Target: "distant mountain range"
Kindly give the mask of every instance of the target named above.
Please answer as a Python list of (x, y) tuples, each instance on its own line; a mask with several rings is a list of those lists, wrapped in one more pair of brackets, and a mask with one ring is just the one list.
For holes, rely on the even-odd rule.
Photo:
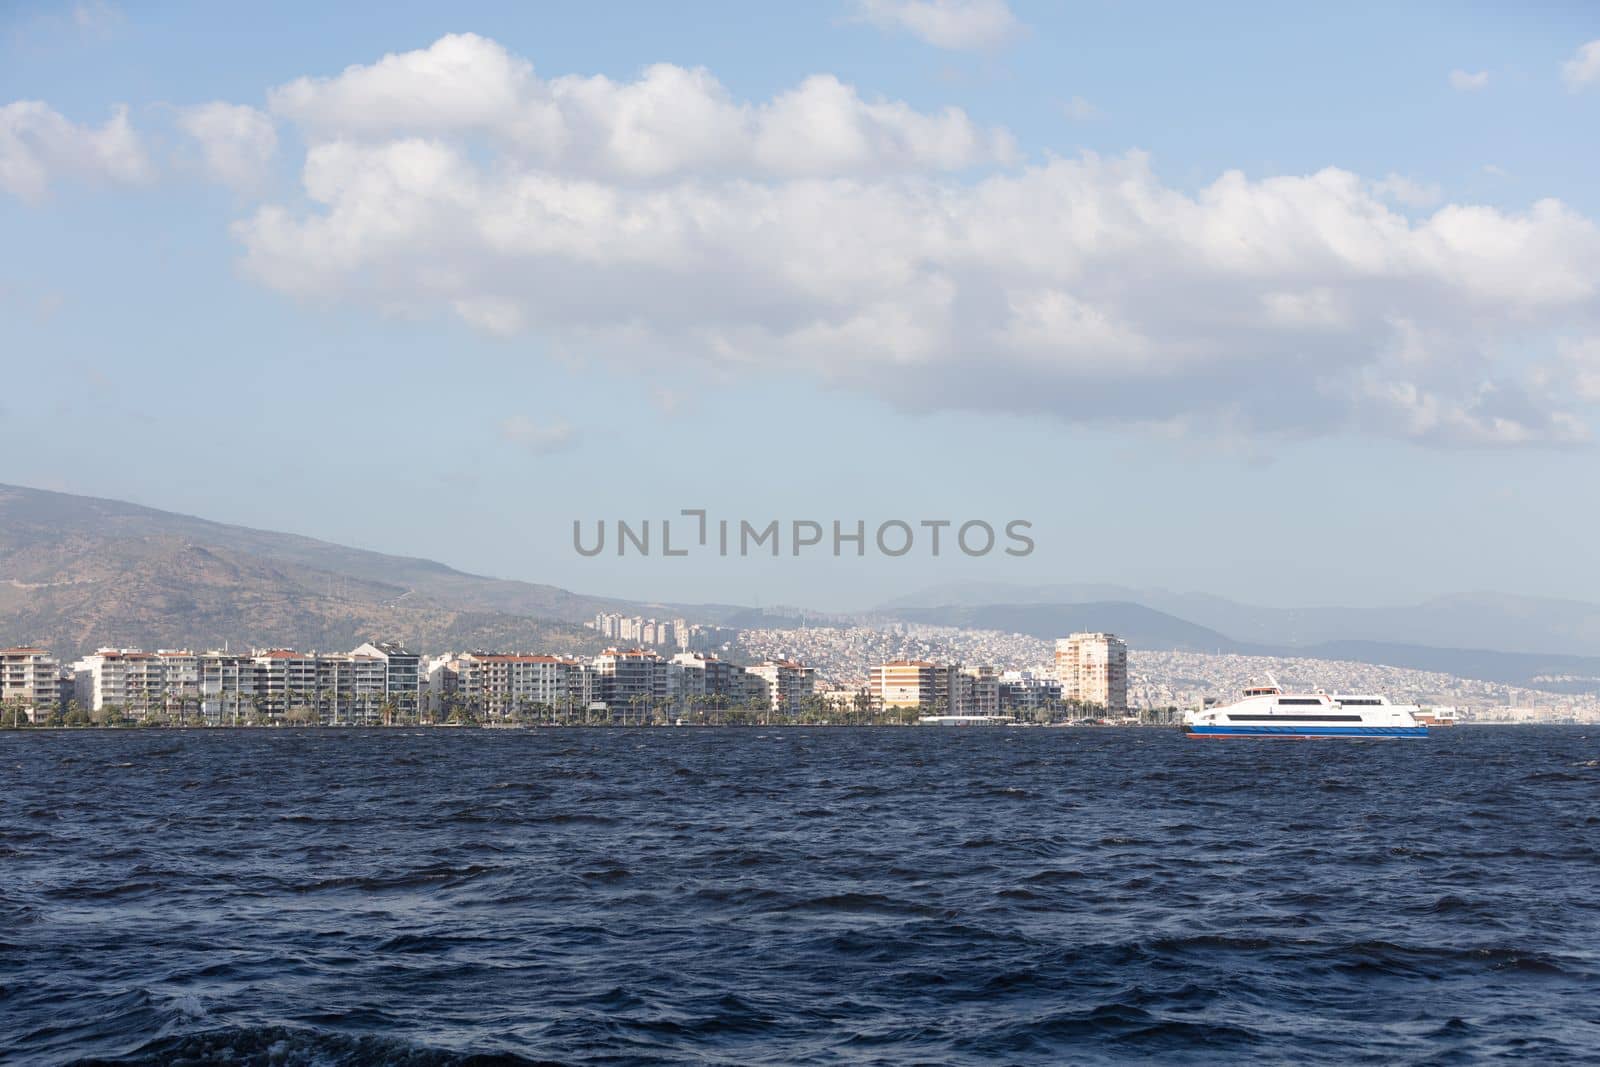
[[(1023, 591), (1010, 587), (966, 585), (938, 588), (880, 606), (878, 613), (916, 622), (1014, 632), (1047, 639), (1082, 629), (1107, 630), (1120, 634), (1133, 648), (1345, 660), (1440, 672), (1522, 687), (1571, 692), (1600, 691), (1600, 656), (1567, 650), (1600, 648), (1600, 640), (1585, 641), (1581, 636), (1600, 623), (1600, 606), (1563, 601), (1478, 594), (1441, 598), (1413, 608), (1289, 610), (1251, 607), (1216, 597), (1136, 590), (1104, 585), (1037, 587)], [(1504, 634), (1508, 645), (1528, 644), (1527, 633), (1541, 633), (1553, 647), (1542, 650), (1495, 650), (1488, 644)], [(1023, 593), (1029, 598), (1021, 603), (962, 603), (961, 599)], [(1182, 608), (1186, 618), (1151, 606), (1151, 602)], [(1049, 597), (1094, 598), (1050, 602)], [(944, 598), (954, 598), (937, 606), (920, 606)]]
[[(302, 536), (250, 529), (111, 500), (0, 485), (0, 643), (37, 642), (67, 657), (100, 646), (270, 646), (345, 649), (374, 636), (398, 639), (428, 650), (475, 648), (587, 651), (602, 643), (580, 624), (602, 610), (744, 627), (800, 624), (750, 608), (720, 604), (684, 605), (588, 596), (555, 586), (477, 576), (428, 560), (354, 549)], [(1448, 597), (1401, 609), (1265, 609), (1210, 596), (1102, 585), (1018, 586), (967, 584), (930, 589), (882, 606), (878, 612), (911, 621), (1031, 634), (1046, 639), (1085, 629), (1117, 631), (1136, 648), (1337, 658), (1437, 671), (1527, 687), (1600, 690), (1600, 605), (1480, 593)], [(1544, 675), (1574, 679), (1551, 684)]]
[(886, 603), (877, 610), (889, 614), (936, 608), (966, 608), (989, 605), (1065, 605), (1116, 602), (1137, 604), (1253, 645), (1310, 647), (1329, 642), (1355, 640), (1452, 648), (1490, 649), (1546, 655), (1600, 656), (1600, 605), (1569, 600), (1490, 593), (1468, 593), (1435, 598), (1416, 605), (1373, 608), (1321, 607), (1285, 609), (1250, 605), (1216, 596), (1098, 584), (1023, 586), (994, 583), (963, 583), (934, 587)]

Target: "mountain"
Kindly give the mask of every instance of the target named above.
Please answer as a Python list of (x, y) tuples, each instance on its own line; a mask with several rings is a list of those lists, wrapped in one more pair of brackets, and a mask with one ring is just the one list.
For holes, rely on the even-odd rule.
[(1251, 605), (1216, 596), (1093, 584), (1018, 586), (993, 583), (960, 583), (935, 587), (889, 602), (878, 610), (900, 616), (909, 610), (986, 605), (1082, 604), (1111, 601), (1134, 603), (1215, 630), (1243, 643), (1307, 649), (1330, 642), (1355, 641), (1461, 649), (1494, 649), (1537, 655), (1591, 656), (1600, 654), (1600, 605), (1572, 600), (1480, 592), (1437, 597), (1418, 604), (1375, 608), (1328, 607), (1278, 608)]
[(1076, 604), (1018, 604), (901, 609), (894, 614), (905, 621), (1025, 634), (1049, 640), (1080, 631), (1109, 631), (1117, 634), (1135, 648), (1180, 650), (1215, 653), (1241, 651), (1239, 643), (1220, 633), (1139, 604), (1111, 601)]
[(1076, 604), (1032, 604), (956, 605), (928, 608), (898, 608), (892, 615), (909, 622), (1020, 633), (1048, 640), (1081, 630), (1107, 630), (1123, 637), (1134, 650), (1181, 651), (1349, 661), (1443, 673), (1524, 688), (1561, 692), (1594, 692), (1600, 689), (1600, 657), (1427, 646), (1408, 643), (1361, 640), (1337, 640), (1304, 645), (1239, 641), (1220, 632), (1133, 602), (1113, 601)]
[(377, 635), (428, 648), (499, 647), (578, 651), (597, 644), (591, 632), (574, 625), (602, 610), (654, 614), (677, 608), (580, 595), (552, 586), (471, 575), (429, 560), (364, 551), (300, 536), (229, 525), (111, 500), (0, 485), (0, 643), (41, 643), (65, 657), (103, 645), (166, 647), (182, 645), (285, 646), (342, 650)]

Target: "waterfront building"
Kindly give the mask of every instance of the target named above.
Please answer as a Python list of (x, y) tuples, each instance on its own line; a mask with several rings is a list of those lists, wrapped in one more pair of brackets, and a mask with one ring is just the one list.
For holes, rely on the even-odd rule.
[(760, 687), (754, 692), (774, 711), (791, 715), (797, 713), (814, 692), (815, 682), (815, 670), (794, 660), (770, 660), (747, 669), (748, 674), (759, 681)]
[(635, 703), (664, 704), (673, 700), (673, 673), (668, 667), (668, 662), (654, 651), (640, 648), (609, 648), (593, 659), (593, 667), (596, 677), (597, 698), (613, 709)]
[(1081, 632), (1057, 640), (1055, 656), (1057, 677), (1061, 685), (1063, 700), (1079, 702), (1084, 705), (1098, 705), (1107, 711), (1118, 712), (1127, 710), (1127, 646), (1119, 637), (1111, 633)]
[(75, 700), (91, 713), (114, 709), (136, 715), (143, 715), (168, 707), (170, 697), (199, 696), (197, 660), (193, 653), (181, 650), (150, 652), (138, 649), (103, 648), (73, 663)]
[(750, 694), (752, 681), (750, 673), (743, 667), (721, 659), (715, 655), (688, 651), (675, 654), (669, 663), (679, 677), (676, 690), (685, 698), (723, 698), (736, 703), (741, 702)]
[(575, 659), (549, 655), (485, 653), (469, 653), (456, 658), (453, 665), (454, 683), (451, 691), (491, 717), (502, 718), (537, 708), (568, 711), (576, 707), (585, 707), (593, 698), (593, 670)]
[(873, 667), (869, 677), (868, 689), (875, 705), (884, 709), (907, 708), (933, 708), (937, 704), (941, 675), (948, 692), (948, 672), (928, 661), (903, 659), (890, 661)]
[(0, 649), (0, 709), (4, 709), (8, 721), (19, 712), (31, 722), (40, 722), (62, 705), (61, 665), (49, 651), (32, 645)]
[(978, 716), (995, 716), (999, 714), (999, 680), (997, 671), (993, 666), (983, 665), (959, 668), (960, 686), (959, 692), (960, 700), (950, 706), (950, 713), (955, 715)]
[(202, 714), (208, 723), (233, 724), (252, 721), (257, 710), (258, 677), (259, 669), (250, 655), (220, 651), (207, 651), (197, 658), (198, 687)]
[(1033, 671), (1009, 671), (1000, 675), (998, 682), (998, 696), (1000, 712), (1008, 714), (1025, 713), (1035, 713), (1048, 710), (1060, 704), (1062, 693), (1061, 684), (1055, 676)]
[(357, 647), (350, 655), (354, 657), (371, 657), (383, 663), (382, 690), (387, 711), (409, 718), (416, 714), (423, 679), (420, 656), (397, 643), (385, 641), (370, 641)]

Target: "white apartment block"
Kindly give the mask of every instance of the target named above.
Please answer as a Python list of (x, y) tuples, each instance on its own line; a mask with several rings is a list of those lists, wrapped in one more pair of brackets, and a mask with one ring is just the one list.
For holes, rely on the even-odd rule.
[(1108, 711), (1121, 712), (1127, 710), (1127, 645), (1114, 634), (1083, 632), (1056, 641), (1056, 674), (1061, 686), (1062, 700), (1077, 701), (1087, 705), (1099, 705)]
[(59, 662), (48, 651), (40, 648), (28, 646), (0, 649), (0, 706), (11, 716), (20, 711), (31, 722), (40, 722), (61, 705), (61, 668)]
[(113, 707), (133, 715), (168, 708), (187, 710), (192, 699), (196, 711), (200, 710), (201, 697), (199, 683), (198, 656), (186, 650), (163, 650), (152, 652), (135, 649), (104, 648), (73, 663), (75, 700), (88, 711), (100, 711)]
[(548, 655), (471, 653), (457, 657), (454, 662), (454, 692), (491, 716), (505, 717), (517, 711), (538, 708), (583, 708), (593, 699), (594, 673), (591, 668), (577, 660)]

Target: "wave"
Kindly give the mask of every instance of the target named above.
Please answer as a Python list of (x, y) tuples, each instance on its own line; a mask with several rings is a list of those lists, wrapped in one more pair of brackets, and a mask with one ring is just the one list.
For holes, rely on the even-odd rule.
[(125, 1055), (71, 1060), (78, 1067), (121, 1065), (125, 1067), (169, 1067), (173, 1065), (233, 1064), (262, 1067), (363, 1067), (374, 1065), (406, 1067), (552, 1067), (561, 1061), (530, 1058), (510, 1052), (460, 1052), (417, 1045), (403, 1040), (375, 1035), (351, 1035), (299, 1027), (264, 1026), (217, 1028), (154, 1039)]

